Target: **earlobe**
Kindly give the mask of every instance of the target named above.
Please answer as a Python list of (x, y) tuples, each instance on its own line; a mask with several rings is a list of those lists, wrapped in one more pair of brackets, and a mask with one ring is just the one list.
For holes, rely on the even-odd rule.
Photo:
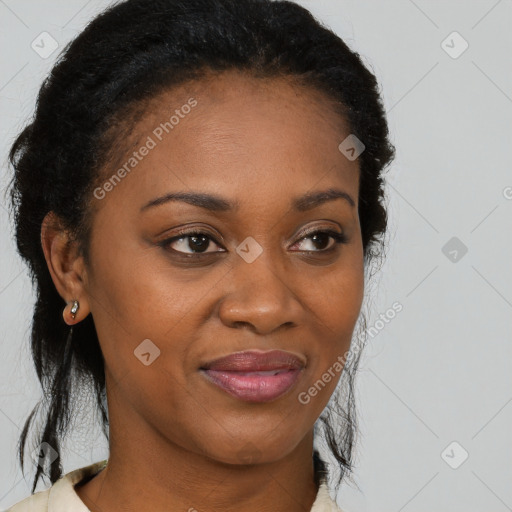
[(63, 311), (63, 318), (66, 324), (73, 325), (81, 320), (76, 319), (79, 308), (79, 301), (75, 299), (66, 306)]

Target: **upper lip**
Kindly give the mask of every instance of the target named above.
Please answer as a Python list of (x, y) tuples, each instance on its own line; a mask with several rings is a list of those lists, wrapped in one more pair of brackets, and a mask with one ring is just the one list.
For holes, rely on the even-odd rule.
[(211, 370), (238, 371), (242, 372), (287, 369), (302, 369), (305, 365), (304, 359), (288, 351), (276, 350), (267, 351), (247, 350), (249, 351), (236, 352), (214, 360), (203, 365), (201, 369)]

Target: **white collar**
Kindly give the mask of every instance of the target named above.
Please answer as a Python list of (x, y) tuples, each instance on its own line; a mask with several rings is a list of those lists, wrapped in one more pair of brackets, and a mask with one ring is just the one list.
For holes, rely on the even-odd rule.
[[(49, 512), (90, 512), (76, 492), (74, 486), (85, 478), (94, 476), (106, 466), (108, 460), (104, 460), (75, 470), (68, 473), (57, 481), (47, 490), (38, 492), (12, 507), (8, 512), (24, 512), (29, 510), (38, 511), (46, 510)], [(311, 512), (342, 512), (330, 496), (326, 481), (322, 480), (315, 500), (311, 508)]]

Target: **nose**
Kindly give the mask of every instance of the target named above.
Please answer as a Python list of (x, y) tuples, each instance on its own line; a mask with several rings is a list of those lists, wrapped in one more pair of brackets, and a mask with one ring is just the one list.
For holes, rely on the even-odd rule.
[(275, 267), (264, 252), (253, 263), (248, 263), (241, 259), (236, 263), (227, 277), (229, 283), (228, 289), (219, 306), (219, 315), (222, 322), (227, 326), (233, 328), (246, 328), (258, 334), (269, 335), (279, 330), (298, 326), (300, 322), (304, 317), (304, 310), (297, 295), (297, 291), (291, 282), (291, 274)]

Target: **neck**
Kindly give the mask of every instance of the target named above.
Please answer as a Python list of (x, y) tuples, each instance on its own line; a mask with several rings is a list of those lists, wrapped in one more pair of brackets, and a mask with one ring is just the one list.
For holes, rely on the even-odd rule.
[[(280, 511), (285, 512), (303, 512), (310, 511), (318, 491), (313, 464), (313, 431), (312, 429), (292, 451), (279, 460), (254, 464), (228, 464), (182, 447), (159, 434), (146, 422), (131, 418), (123, 417), (123, 425), (109, 410), (110, 430), (110, 452), (107, 467), (85, 484), (74, 489), (91, 512), (109, 512), (127, 510), (181, 510), (191, 512), (241, 511), (252, 512)], [(136, 425), (136, 428), (126, 429), (125, 424)]]

